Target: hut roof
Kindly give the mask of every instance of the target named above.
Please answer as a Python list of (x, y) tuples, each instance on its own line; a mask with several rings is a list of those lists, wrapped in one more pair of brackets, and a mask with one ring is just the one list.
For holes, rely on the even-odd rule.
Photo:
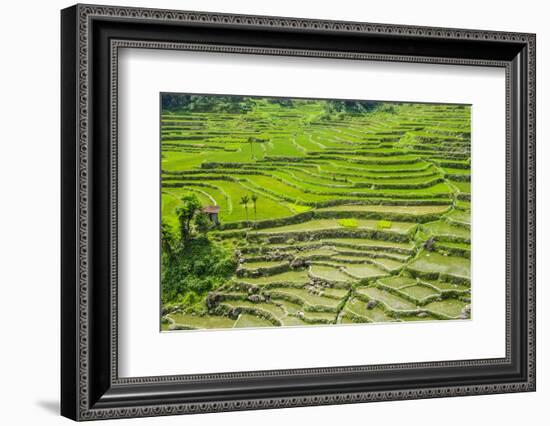
[(210, 206), (206, 206), (203, 208), (203, 212), (206, 213), (218, 213), (220, 209), (220, 206), (214, 205)]

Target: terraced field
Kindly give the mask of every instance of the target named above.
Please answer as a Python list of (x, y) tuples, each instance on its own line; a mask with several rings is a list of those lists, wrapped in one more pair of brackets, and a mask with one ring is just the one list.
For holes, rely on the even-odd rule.
[[(302, 99), (238, 98), (238, 109), (217, 108), (216, 96), (188, 96), (186, 101), (163, 107), (161, 119), (162, 163), (162, 218), (177, 242), (178, 212), (183, 197), (195, 194), (203, 207), (216, 208), (219, 223), (212, 222), (205, 235), (211, 245), (230, 248), (237, 265), (230, 277), (214, 288), (198, 293), (190, 303), (183, 298), (163, 303), (162, 330), (283, 326), (470, 319), (470, 107), (462, 105), (387, 103), (349, 103)], [(163, 279), (171, 274), (163, 263)]]

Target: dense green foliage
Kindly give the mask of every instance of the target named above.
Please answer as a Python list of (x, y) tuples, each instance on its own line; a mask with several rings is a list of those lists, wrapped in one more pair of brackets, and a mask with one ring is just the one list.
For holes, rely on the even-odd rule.
[(236, 267), (236, 262), (231, 248), (222, 246), (214, 243), (204, 236), (197, 236), (183, 244), (179, 244), (172, 249), (172, 256), (165, 252), (162, 257), (162, 304), (180, 304), (191, 306), (198, 302), (207, 292), (215, 289), (224, 284), (234, 274)]
[(190, 239), (191, 235), (191, 224), (192, 220), (196, 217), (202, 206), (198, 198), (195, 194), (192, 194), (183, 196), (181, 205), (176, 208), (176, 214), (178, 218), (179, 223), (180, 235), (180, 240), (184, 242)]
[(237, 96), (203, 96), (189, 95), (167, 94), (162, 94), (162, 107), (164, 111), (179, 111), (183, 110), (197, 112), (214, 112), (241, 113), (249, 110), (253, 107), (248, 98)]
[(182, 196), (180, 207), (176, 207), (179, 223), (179, 238), (175, 238), (169, 225), (163, 221), (161, 227), (162, 266), (161, 279), (163, 304), (168, 305), (173, 303), (191, 306), (198, 302), (206, 293), (219, 287), (235, 272), (236, 264), (232, 249), (212, 242), (206, 234), (212, 225), (206, 214), (201, 211), (202, 206), (198, 197), (194, 194)]
[[(206, 95), (187, 95), (166, 93), (162, 95), (162, 108), (164, 112), (217, 112), (240, 113), (251, 111), (254, 107), (256, 98), (240, 96)], [(374, 110), (384, 104), (374, 101), (348, 100), (325, 100), (323, 103), (327, 112), (331, 114), (338, 113), (363, 114)], [(295, 107), (301, 101), (287, 98), (267, 98), (267, 103), (289, 108)]]
[(367, 101), (336, 100), (330, 100), (325, 102), (325, 109), (326, 113), (330, 116), (340, 113), (353, 114), (363, 114), (371, 112), (375, 110), (380, 104), (379, 102)]

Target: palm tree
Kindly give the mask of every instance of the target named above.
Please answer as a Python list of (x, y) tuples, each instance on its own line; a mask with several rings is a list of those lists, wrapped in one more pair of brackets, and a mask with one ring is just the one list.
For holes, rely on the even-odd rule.
[(240, 204), (244, 206), (246, 214), (246, 219), (248, 223), (248, 204), (250, 200), (249, 196), (247, 195), (243, 195), (240, 200)]
[(256, 222), (256, 203), (258, 199), (258, 195), (254, 193), (252, 194), (251, 194), (250, 198), (253, 204), (254, 212), (254, 218)]

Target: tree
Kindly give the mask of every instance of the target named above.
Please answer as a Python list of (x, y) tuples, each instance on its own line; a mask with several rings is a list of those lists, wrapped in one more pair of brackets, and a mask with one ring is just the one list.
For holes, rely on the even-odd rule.
[(258, 199), (258, 195), (254, 193), (252, 194), (251, 194), (250, 198), (253, 204), (254, 214), (254, 219), (256, 222), (256, 216), (257, 212), (256, 205)]
[(162, 220), (161, 227), (161, 245), (162, 253), (165, 253), (168, 257), (172, 257), (173, 251), (174, 238), (172, 232), (170, 225)]
[(196, 215), (194, 221), (197, 231), (204, 235), (206, 235), (206, 234), (210, 228), (210, 221), (208, 217), (204, 212), (201, 212)]
[(250, 200), (249, 196), (247, 195), (243, 195), (240, 200), (240, 204), (244, 206), (246, 214), (246, 219), (247, 223), (249, 221), (248, 216), (248, 204)]
[(254, 100), (248, 97), (236, 96), (224, 96), (192, 95), (170, 94), (162, 94), (162, 107), (164, 112), (218, 112), (237, 113), (241, 114), (246, 113), (252, 110), (254, 105)]
[(183, 197), (182, 198), (183, 205), (177, 207), (176, 212), (178, 218), (180, 231), (180, 239), (182, 243), (189, 240), (191, 236), (191, 223), (196, 214), (200, 211), (201, 205), (200, 201), (195, 194), (191, 194)]

